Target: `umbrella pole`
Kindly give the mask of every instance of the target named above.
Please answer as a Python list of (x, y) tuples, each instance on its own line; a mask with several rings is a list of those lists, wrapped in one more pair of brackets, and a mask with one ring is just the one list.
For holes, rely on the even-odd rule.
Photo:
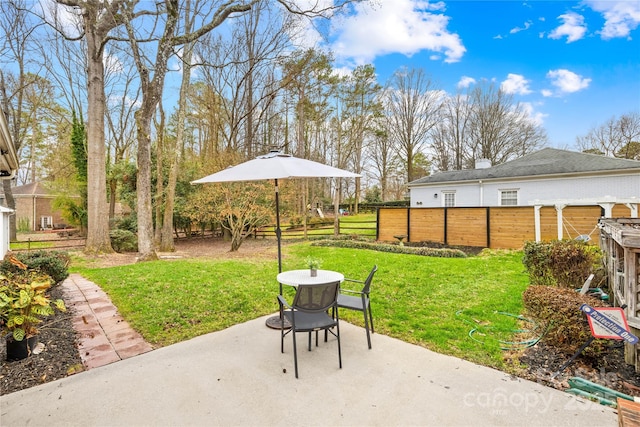
[[(278, 181), (279, 180), (275, 179), (275, 191), (276, 213), (276, 233), (278, 249), (278, 272), (281, 273), (282, 271), (281, 246), (281, 230), (280, 226), (279, 203), (279, 194)], [(266, 326), (273, 329), (282, 329), (284, 322), (284, 328), (290, 328), (291, 326), (287, 320), (282, 318), (278, 315), (267, 318), (266, 322)], [(282, 283), (279, 283), (279, 294), (282, 295), (283, 294)]]
[[(276, 233), (278, 249), (278, 272), (281, 273), (282, 271), (281, 248), (281, 229), (280, 224), (279, 201), (279, 192), (278, 181), (279, 180), (275, 179), (275, 193), (276, 215)], [(282, 288), (280, 284), (280, 294), (282, 294)]]

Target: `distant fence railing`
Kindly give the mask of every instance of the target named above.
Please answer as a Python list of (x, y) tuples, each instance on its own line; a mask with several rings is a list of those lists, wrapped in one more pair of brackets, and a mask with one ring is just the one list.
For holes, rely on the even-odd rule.
[[(406, 236), (407, 241), (412, 242), (428, 241), (455, 246), (471, 246), (498, 249), (521, 249), (526, 241), (535, 241), (536, 235), (535, 206), (515, 207), (465, 207), (431, 208), (379, 208), (378, 213), (378, 231), (377, 240), (395, 242), (398, 236)], [(579, 236), (589, 236), (597, 244), (598, 238), (598, 221), (604, 214), (604, 210), (599, 206), (567, 206), (562, 210), (561, 223), (563, 238), (575, 238)], [(558, 239), (559, 229), (556, 207), (546, 206), (539, 209), (539, 230), (540, 240), (547, 241)], [(612, 217), (629, 217), (630, 209), (623, 204), (613, 206)]]
[[(340, 219), (337, 231), (337, 235), (350, 235), (355, 234), (368, 237), (375, 238), (377, 233), (377, 220), (362, 220)], [(282, 238), (300, 238), (320, 236), (332, 236), (336, 233), (334, 224), (326, 224), (320, 225), (316, 224), (312, 224), (307, 226), (306, 234), (303, 226), (283, 227), (281, 225)], [(270, 226), (262, 227), (255, 231), (253, 234), (255, 238), (276, 237), (275, 228), (275, 224)]]
[(40, 240), (29, 238), (27, 240), (15, 241), (10, 241), (10, 250), (16, 252), (38, 250), (59, 250), (85, 248), (84, 247), (86, 243), (86, 238), (72, 237), (68, 238)]

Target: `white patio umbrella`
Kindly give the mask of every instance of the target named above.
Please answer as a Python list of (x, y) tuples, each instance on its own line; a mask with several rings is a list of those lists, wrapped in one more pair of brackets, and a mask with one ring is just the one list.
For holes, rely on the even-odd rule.
[(278, 252), (278, 271), (282, 273), (281, 238), (278, 180), (292, 178), (315, 178), (319, 177), (336, 178), (355, 178), (361, 175), (320, 163), (296, 157), (275, 150), (265, 155), (259, 156), (252, 160), (231, 167), (191, 182), (193, 184), (265, 180), (275, 180), (276, 228), (276, 232)]

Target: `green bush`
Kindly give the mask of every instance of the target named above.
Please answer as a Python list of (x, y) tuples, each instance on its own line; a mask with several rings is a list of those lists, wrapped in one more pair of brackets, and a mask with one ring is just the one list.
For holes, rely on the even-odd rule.
[(384, 252), (410, 254), (435, 257), (462, 258), (467, 256), (462, 250), (455, 249), (420, 247), (412, 247), (388, 244), (380, 244), (374, 242), (350, 239), (327, 239), (318, 241), (312, 243), (313, 246), (330, 246), (343, 248), (360, 249), (369, 249)]
[[(592, 336), (584, 313), (580, 310), (580, 306), (585, 303), (593, 307), (601, 307), (607, 305), (600, 300), (586, 295), (581, 295), (573, 289), (565, 289), (552, 286), (543, 286), (535, 285), (527, 288), (523, 294), (523, 300), (527, 315), (542, 324), (547, 325), (548, 329), (542, 341), (568, 354), (572, 354)], [(596, 355), (604, 349), (605, 340), (596, 340), (585, 350), (585, 354), (592, 356)]]
[[(58, 284), (68, 277), (68, 267), (70, 262), (70, 258), (66, 252), (56, 251), (49, 251), (39, 250), (28, 252), (19, 252), (12, 254), (15, 258), (27, 266), (27, 271), (35, 271), (50, 276), (54, 285)], [(25, 271), (5, 259), (0, 265), (0, 271), (20, 274)]]
[(562, 240), (549, 242), (525, 242), (523, 263), (527, 269), (531, 285), (556, 286), (571, 289), (580, 288), (591, 273), (602, 276), (602, 255), (599, 248), (581, 241), (571, 240)]
[(110, 237), (112, 246), (115, 251), (119, 253), (128, 252), (138, 252), (137, 240), (137, 236), (132, 232), (127, 230), (117, 229), (110, 231)]
[(113, 221), (111, 227), (113, 229), (126, 230), (135, 233), (137, 230), (137, 217), (134, 213), (126, 215), (114, 220)]

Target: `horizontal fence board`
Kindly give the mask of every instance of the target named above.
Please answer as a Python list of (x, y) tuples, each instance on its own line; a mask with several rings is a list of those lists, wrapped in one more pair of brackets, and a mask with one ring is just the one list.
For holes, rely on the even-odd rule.
[(523, 242), (530, 240), (535, 240), (535, 223), (533, 210), (529, 207), (492, 207), (490, 210), (490, 243), (489, 247), (493, 249), (518, 249), (523, 247)]
[[(395, 235), (410, 235), (410, 242), (435, 242), (455, 245), (489, 247), (495, 249), (518, 249), (523, 247), (525, 242), (535, 240), (535, 206), (522, 206), (516, 207), (432, 208), (379, 208), (378, 213), (378, 241), (396, 241)], [(575, 238), (581, 235), (590, 235), (592, 243), (598, 242), (599, 231), (596, 226), (603, 211), (600, 206), (566, 206), (562, 211), (562, 221), (563, 238)], [(539, 208), (540, 222), (540, 236), (542, 241), (558, 240), (558, 212), (554, 206), (544, 206)], [(615, 205), (612, 210), (613, 217), (619, 218), (630, 217), (631, 209), (624, 205)], [(490, 236), (487, 242), (487, 232)]]
[(563, 238), (568, 239), (573, 239), (581, 235), (589, 235), (593, 239), (598, 240), (599, 230), (597, 226), (598, 221), (602, 214), (602, 209), (598, 206), (568, 206), (563, 211)]
[(446, 213), (447, 217), (447, 233), (446, 240), (448, 245), (472, 246), (487, 247), (487, 223), (486, 219), (487, 213), (487, 208), (464, 208), (456, 209), (448, 208)]
[(410, 214), (411, 222), (410, 237), (409, 241), (427, 241), (431, 242), (444, 243), (444, 208), (436, 208), (432, 209), (411, 209)]
[(408, 235), (408, 216), (409, 208), (386, 208), (379, 210), (379, 224), (384, 223), (385, 225), (384, 229), (379, 228), (378, 240), (383, 241), (397, 241), (393, 236), (400, 235)]

